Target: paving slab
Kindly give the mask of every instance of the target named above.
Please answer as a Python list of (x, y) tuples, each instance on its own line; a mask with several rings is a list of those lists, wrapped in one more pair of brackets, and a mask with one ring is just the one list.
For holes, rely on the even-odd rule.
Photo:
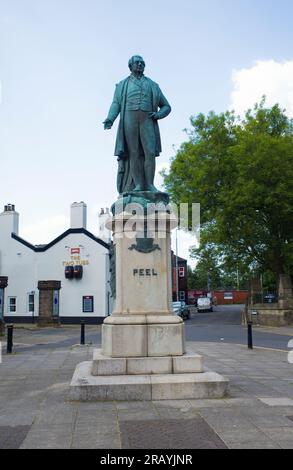
[(0, 449), (18, 449), (26, 437), (29, 431), (30, 426), (25, 426), (19, 425), (21, 426), (0, 426)]
[(27, 436), (21, 445), (19, 449), (69, 449), (71, 445), (72, 437), (72, 431), (73, 429), (71, 425), (33, 425)]
[(194, 410), (182, 410), (171, 408), (158, 408), (158, 413), (161, 420), (175, 419), (180, 420), (188, 420), (199, 416), (197, 412)]
[(121, 422), (120, 427), (121, 433), (122, 449), (213, 449), (222, 449), (227, 448), (225, 444), (219, 437), (207, 424), (204, 420), (198, 417), (197, 419), (191, 419), (187, 421), (175, 420), (153, 421), (137, 421), (139, 422), (127, 421)]
[[(60, 342), (56, 333), (48, 333), (48, 344), (37, 346), (41, 336), (31, 334), (36, 332), (18, 330), (18, 344), (30, 344), (29, 348), (19, 348), (16, 354), (2, 356), (3, 361), (0, 365), (0, 448), (37, 448), (112, 449), (135, 448), (181, 448), (217, 448), (221, 446), (241, 449), (258, 448), (293, 449), (293, 395), (291, 391), (293, 383), (293, 365), (287, 362), (287, 352), (261, 349), (254, 349), (252, 354), (243, 346), (233, 344), (203, 343), (188, 343), (193, 352), (204, 356), (205, 362), (212, 370), (225, 375), (230, 381), (229, 395), (222, 399), (131, 401), (73, 402), (68, 399), (69, 385), (75, 368), (78, 363), (91, 360), (93, 351), (99, 344), (85, 347), (72, 347)], [(78, 336), (75, 328), (67, 328), (66, 341)], [(178, 437), (178, 430), (193, 439), (191, 443)], [(42, 337), (47, 336), (47, 330), (42, 329)]]
[(261, 441), (247, 440), (249, 441), (236, 442), (232, 442), (228, 444), (228, 448), (231, 449), (260, 449), (258, 450), (267, 449), (278, 449), (282, 448), (279, 445), (268, 440), (268, 441), (265, 440)]
[[(287, 398), (268, 398), (270, 397), (263, 398), (259, 397), (259, 398), (261, 401), (269, 406), (291, 406), (293, 407), (293, 399)], [(293, 408), (291, 409), (293, 410)]]
[(283, 427), (285, 426), (280, 427), (274, 426), (263, 426), (261, 429), (268, 437), (275, 441), (280, 442), (283, 440), (285, 441), (289, 441), (291, 440), (293, 444), (293, 426), (289, 427)]
[(119, 433), (115, 434), (111, 433), (94, 433), (93, 431), (90, 435), (89, 433), (83, 434), (76, 434), (73, 439), (71, 445), (70, 449), (121, 449), (121, 442)]
[(118, 411), (124, 411), (141, 410), (146, 411), (148, 410), (152, 412), (155, 410), (155, 403), (157, 402), (151, 401), (136, 401), (132, 402), (126, 401), (116, 401), (115, 404)]
[(292, 440), (288, 440), (290, 441), (281, 441), (277, 444), (279, 445), (281, 449), (293, 449), (293, 445)]

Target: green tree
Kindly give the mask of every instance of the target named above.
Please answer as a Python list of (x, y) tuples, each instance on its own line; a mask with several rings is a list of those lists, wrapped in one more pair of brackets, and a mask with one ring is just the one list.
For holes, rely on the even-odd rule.
[(270, 271), (278, 275), (284, 272), (292, 272), (293, 262), (292, 250), (293, 240), (293, 193), (292, 189), (293, 175), (293, 127), (292, 123), (278, 105), (266, 109), (264, 99), (253, 110), (249, 110), (242, 121), (232, 112), (226, 112), (218, 115), (211, 111), (206, 117), (202, 113), (191, 119), (192, 128), (187, 142), (183, 143), (171, 163), (170, 173), (164, 175), (165, 185), (173, 201), (178, 204), (184, 202), (201, 204), (201, 250), (205, 250), (211, 244), (217, 247), (218, 253), (230, 270), (239, 270), (244, 276), (251, 272)]
[(196, 258), (198, 262), (193, 271), (190, 267), (190, 272), (188, 276), (188, 288), (195, 289), (207, 289), (209, 285), (211, 290), (222, 289), (248, 289), (248, 276), (242, 266), (234, 266), (234, 264), (228, 263), (226, 258), (222, 256), (218, 246), (209, 244), (192, 251), (192, 257)]
[(195, 280), (196, 288), (201, 289), (215, 289), (221, 285), (221, 275), (219, 265), (215, 251), (210, 247), (206, 246), (204, 249), (198, 250), (194, 250), (193, 256), (198, 260), (197, 264), (194, 270), (194, 276)]
[(191, 266), (188, 265), (187, 268), (187, 287), (190, 291), (190, 289), (195, 289), (197, 288), (195, 272), (191, 267)]

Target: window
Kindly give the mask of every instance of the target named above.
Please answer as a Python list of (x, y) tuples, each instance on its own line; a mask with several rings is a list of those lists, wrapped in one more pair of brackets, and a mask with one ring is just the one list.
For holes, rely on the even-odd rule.
[(183, 267), (179, 267), (179, 277), (184, 277), (185, 275), (185, 268)]
[(8, 304), (9, 309), (9, 313), (15, 313), (16, 311), (16, 297), (9, 297), (9, 306)]
[(93, 313), (94, 311), (94, 297), (92, 296), (83, 296), (83, 313)]
[(30, 313), (34, 313), (35, 311), (35, 295), (34, 293), (30, 293), (29, 295), (28, 293), (28, 312)]

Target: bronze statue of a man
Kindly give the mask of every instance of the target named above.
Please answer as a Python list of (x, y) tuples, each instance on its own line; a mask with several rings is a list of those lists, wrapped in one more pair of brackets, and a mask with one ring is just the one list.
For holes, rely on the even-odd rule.
[(145, 63), (142, 57), (137, 55), (130, 58), (128, 65), (131, 72), (130, 76), (117, 84), (112, 104), (104, 124), (104, 129), (110, 129), (120, 113), (120, 119), (116, 141), (115, 154), (118, 158), (119, 168), (118, 166), (117, 189), (120, 194), (135, 191), (146, 191), (157, 192), (154, 182), (156, 164), (154, 159), (162, 152), (158, 120), (164, 118), (171, 112), (171, 108), (157, 83), (144, 75)]

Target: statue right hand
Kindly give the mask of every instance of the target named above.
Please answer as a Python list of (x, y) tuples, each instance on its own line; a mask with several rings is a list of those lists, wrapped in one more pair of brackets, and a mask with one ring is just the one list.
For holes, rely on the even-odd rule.
[(104, 126), (104, 130), (110, 130), (112, 128), (113, 122), (109, 119), (107, 119), (103, 122)]

